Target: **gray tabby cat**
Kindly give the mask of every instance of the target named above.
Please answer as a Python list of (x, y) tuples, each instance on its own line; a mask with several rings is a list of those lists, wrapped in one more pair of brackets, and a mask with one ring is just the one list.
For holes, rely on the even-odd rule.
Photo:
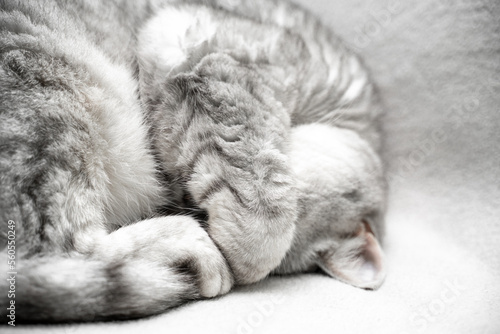
[[(358, 58), (312, 16), (293, 4), (268, 0), (250, 1), (129, 1), (97, 2), (52, 0), (48, 1), (0, 1), (0, 98), (0, 212), (2, 245), (7, 246), (7, 221), (15, 221), (17, 320), (22, 322), (85, 321), (141, 317), (158, 313), (188, 300), (225, 294), (235, 285), (257, 282), (272, 273), (285, 274), (321, 269), (337, 279), (362, 288), (376, 289), (384, 279), (383, 255), (378, 240), (382, 236), (385, 192), (380, 161), (377, 154), (380, 145), (377, 124), (379, 108), (372, 84)], [(2, 293), (0, 309), (3, 318), (9, 301)], [(0, 255), (2, 265), (8, 261), (6, 248)], [(7, 291), (6, 280), (0, 280), (0, 291)]]

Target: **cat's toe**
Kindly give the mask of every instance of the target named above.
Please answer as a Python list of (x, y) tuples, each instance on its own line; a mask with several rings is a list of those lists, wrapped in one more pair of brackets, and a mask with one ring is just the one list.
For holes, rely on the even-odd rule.
[(234, 284), (234, 279), (232, 274), (229, 269), (226, 271), (225, 271), (222, 277), (222, 283), (221, 287), (220, 294), (224, 294), (228, 293), (233, 286)]
[(207, 241), (204, 245), (203, 250), (200, 250), (203, 255), (200, 259), (199, 281), (200, 293), (201, 297), (210, 298), (229, 292), (234, 284), (233, 276), (226, 260), (210, 238), (207, 236)]
[(234, 281), (231, 273), (226, 263), (225, 259), (220, 256), (220, 258), (213, 258), (208, 261), (203, 266), (206, 268), (202, 269), (200, 288), (200, 294), (202, 297), (209, 298), (215, 297), (219, 295), (227, 293), (232, 288)]

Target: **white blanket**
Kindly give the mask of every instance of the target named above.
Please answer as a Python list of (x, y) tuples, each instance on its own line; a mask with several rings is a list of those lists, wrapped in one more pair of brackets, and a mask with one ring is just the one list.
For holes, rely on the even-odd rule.
[(376, 292), (357, 289), (319, 274), (269, 279), (258, 284), (238, 289), (220, 298), (192, 303), (158, 316), (137, 321), (64, 326), (25, 326), (18, 332), (35, 333), (51, 332), (58, 333), (264, 333), (468, 333), (489, 334), (500, 333), (500, 25), (500, 5), (499, 1), (367, 0), (301, 0), (303, 4), (319, 15), (363, 55), (379, 86), (387, 108), (385, 123), (387, 138), (385, 152), (391, 188), (385, 245), (389, 273), (385, 284)]

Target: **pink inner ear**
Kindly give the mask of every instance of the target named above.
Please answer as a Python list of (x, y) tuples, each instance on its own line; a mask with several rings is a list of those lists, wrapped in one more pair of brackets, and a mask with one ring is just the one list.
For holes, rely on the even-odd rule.
[[(369, 266), (372, 270), (373, 275), (372, 276), (372, 280), (377, 280), (377, 275), (383, 271), (384, 262), (383, 257), (383, 253), (379, 244), (377, 240), (373, 234), (369, 232), (367, 232), (364, 237), (365, 237), (365, 244), (361, 256), (364, 260), (364, 263), (362, 267)], [(382, 277), (383, 280), (386, 277)]]
[(369, 225), (364, 220), (353, 237), (344, 241), (337, 249), (326, 253), (320, 256), (319, 265), (330, 275), (344, 282), (360, 288), (371, 289), (377, 289), (383, 282), (385, 278), (384, 257), (382, 250)]
[(358, 230), (362, 230), (359, 232), (362, 232), (364, 227), (365, 231), (366, 229), (366, 232), (371, 233), (373, 235), (375, 235), (372, 230), (371, 227), (367, 221), (363, 220), (362, 219), (362, 224)]

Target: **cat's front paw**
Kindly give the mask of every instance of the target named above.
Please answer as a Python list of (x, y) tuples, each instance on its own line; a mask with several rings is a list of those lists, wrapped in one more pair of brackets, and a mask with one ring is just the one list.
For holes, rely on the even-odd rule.
[[(214, 297), (228, 292), (234, 284), (233, 276), (226, 260), (206, 231), (192, 217), (184, 216), (168, 216), (145, 220), (122, 228), (110, 234), (100, 243), (95, 255), (101, 258), (107, 258), (110, 263), (122, 263), (126, 265), (138, 262), (143, 263), (141, 271), (147, 271), (149, 276), (161, 281), (165, 281), (165, 286), (183, 291), (184, 297), (188, 299), (201, 297), (208, 298)], [(161, 283), (157, 289), (161, 289)]]

